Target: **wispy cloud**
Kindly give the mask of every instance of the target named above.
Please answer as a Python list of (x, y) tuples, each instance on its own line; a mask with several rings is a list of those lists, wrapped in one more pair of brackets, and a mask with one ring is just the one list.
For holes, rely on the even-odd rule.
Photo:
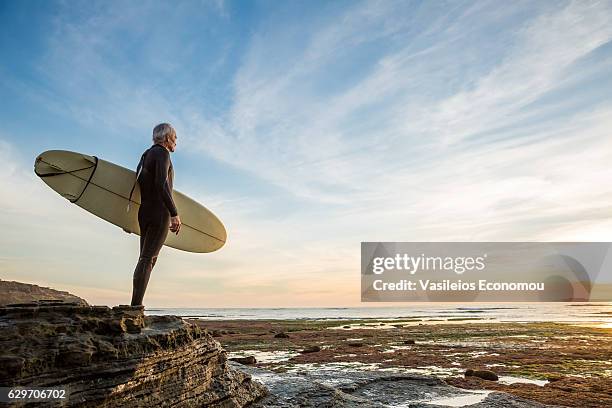
[[(335, 203), (354, 203), (358, 192), (377, 187), (364, 184), (365, 179), (380, 177), (391, 172), (418, 170), (418, 163), (436, 161), (456, 152), (445, 148), (468, 138), (481, 138), (496, 131), (522, 134), (527, 130), (522, 122), (534, 117), (543, 107), (526, 108), (548, 92), (559, 87), (572, 64), (610, 40), (612, 32), (608, 23), (610, 4), (577, 2), (558, 8), (550, 8), (541, 15), (509, 27), (502, 53), (488, 71), (466, 74), (464, 82), (452, 84), (448, 89), (442, 89), (436, 80), (445, 81), (444, 69), (458, 73), (450, 64), (462, 65), (481, 62), (485, 66), (491, 65), (486, 52), (471, 59), (463, 55), (462, 43), (471, 39), (465, 32), (472, 32), (475, 18), (489, 17), (496, 22), (500, 16), (479, 6), (480, 14), (462, 13), (454, 21), (447, 15), (434, 17), (447, 22), (453, 29), (442, 30), (433, 41), (417, 41), (424, 33), (410, 31), (410, 18), (404, 18), (405, 24), (384, 24), (396, 20), (395, 4), (367, 2), (355, 7), (340, 18), (353, 24), (336, 24), (336, 20), (317, 29), (305, 46), (287, 54), (275, 55), (275, 50), (285, 48), (275, 39), (275, 33), (253, 38), (251, 51), (235, 80), (235, 102), (226, 121), (203, 119), (192, 123), (195, 129), (201, 126), (201, 148), (216, 158), (248, 170), (303, 197)], [(344, 83), (343, 78), (326, 76), (325, 71), (343, 63), (343, 58), (361, 46), (374, 31), (373, 45), (378, 35), (405, 39), (408, 44), (367, 61), (369, 69), (352, 84), (334, 91), (312, 92), (319, 82)], [(481, 36), (489, 34), (487, 25), (480, 21)], [(258, 160), (243, 160), (247, 156), (256, 156)], [(349, 69), (359, 71), (363, 69), (357, 66)]]
[(510, 46), (510, 51), (496, 67), (472, 86), (468, 84), (465, 89), (438, 103), (433, 110), (424, 109), (415, 127), (417, 131), (432, 134), (446, 144), (459, 142), (467, 137), (518, 124), (527, 117), (532, 117), (539, 112), (536, 107), (523, 111), (528, 106), (548, 92), (560, 86), (572, 65), (612, 39), (612, 27), (609, 23), (612, 7), (611, 3), (573, 2), (565, 7), (540, 16), (517, 32), (515, 44)]

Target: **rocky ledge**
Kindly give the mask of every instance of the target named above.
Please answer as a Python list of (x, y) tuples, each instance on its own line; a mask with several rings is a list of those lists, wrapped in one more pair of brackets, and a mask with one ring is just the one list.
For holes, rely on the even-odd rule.
[(87, 306), (88, 304), (84, 299), (65, 291), (61, 291), (46, 287), (42, 287), (37, 285), (13, 281), (0, 280), (0, 306), (4, 306), (10, 304), (32, 302), (43, 300), (60, 300), (66, 302), (71, 302), (76, 303), (82, 306)]
[(242, 407), (259, 399), (267, 393), (264, 386), (252, 380), (250, 375), (229, 367), (225, 352), (207, 331), (174, 316), (144, 316), (142, 307), (119, 306), (111, 308), (104, 306), (86, 306), (58, 301), (40, 301), (0, 307), (0, 386), (60, 387), (65, 389), (67, 398), (62, 406), (96, 407), (149, 407), (153, 406), (192, 407)]

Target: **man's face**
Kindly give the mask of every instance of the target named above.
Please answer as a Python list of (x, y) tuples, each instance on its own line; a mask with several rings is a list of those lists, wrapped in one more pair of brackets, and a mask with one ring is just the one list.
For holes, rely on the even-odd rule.
[(166, 144), (167, 149), (171, 152), (174, 152), (176, 148), (177, 142), (177, 136), (173, 134), (168, 137)]

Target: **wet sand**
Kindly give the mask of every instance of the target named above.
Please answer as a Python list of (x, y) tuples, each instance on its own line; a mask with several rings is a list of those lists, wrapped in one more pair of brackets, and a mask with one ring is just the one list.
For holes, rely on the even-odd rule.
[[(213, 334), (229, 353), (229, 357), (254, 356), (257, 362), (254, 366), (277, 372), (323, 369), (327, 367), (340, 367), (347, 370), (382, 370), (401, 373), (415, 373), (435, 376), (456, 387), (475, 390), (497, 390), (545, 404), (566, 406), (597, 407), (612, 406), (612, 329), (553, 323), (494, 323), (472, 319), (459, 321), (435, 321), (421, 322), (417, 319), (406, 318), (397, 320), (231, 320), (192, 320)], [(489, 370), (500, 376), (498, 381), (485, 380), (475, 377), (463, 377), (466, 369)], [(302, 353), (307, 348), (314, 348), (312, 352)]]

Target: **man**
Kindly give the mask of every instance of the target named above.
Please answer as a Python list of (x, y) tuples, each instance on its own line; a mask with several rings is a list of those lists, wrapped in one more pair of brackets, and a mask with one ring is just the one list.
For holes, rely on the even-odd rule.
[(178, 235), (181, 225), (181, 221), (172, 197), (173, 181), (173, 168), (170, 158), (170, 153), (175, 151), (177, 140), (176, 132), (170, 124), (163, 123), (156, 126), (153, 131), (153, 146), (143, 153), (137, 169), (137, 181), (140, 187), (141, 195), (141, 204), (138, 214), (138, 220), (140, 228), (140, 256), (134, 272), (133, 281), (133, 292), (131, 306), (141, 306), (150, 275), (169, 230)]

